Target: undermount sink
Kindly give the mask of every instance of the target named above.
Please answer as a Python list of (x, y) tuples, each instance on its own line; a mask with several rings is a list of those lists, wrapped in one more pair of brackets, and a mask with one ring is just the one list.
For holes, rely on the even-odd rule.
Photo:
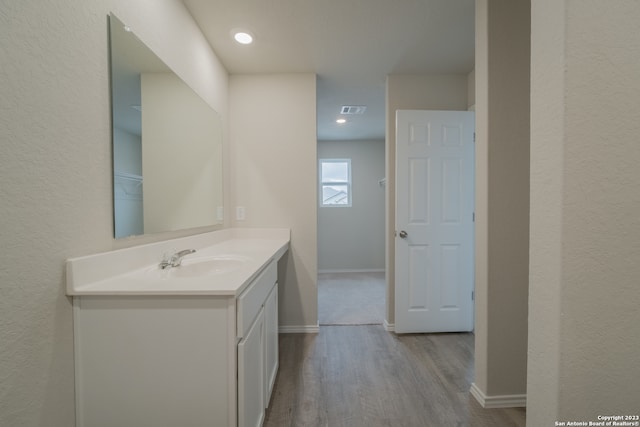
[(228, 255), (219, 255), (189, 258), (184, 258), (180, 266), (170, 267), (163, 269), (156, 265), (144, 270), (142, 276), (166, 279), (173, 278), (192, 278), (223, 274), (232, 272), (241, 268), (251, 259), (241, 255), (230, 254)]
[(234, 255), (225, 255), (223, 256), (215, 256), (203, 258), (183, 259), (181, 266), (169, 268), (168, 272), (170, 276), (179, 277), (196, 277), (214, 274), (218, 274), (230, 272), (240, 268), (250, 259), (246, 257)]

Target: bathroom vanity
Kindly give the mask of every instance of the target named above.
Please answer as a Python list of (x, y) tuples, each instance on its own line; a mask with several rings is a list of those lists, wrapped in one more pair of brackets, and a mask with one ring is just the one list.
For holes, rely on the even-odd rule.
[[(130, 426), (261, 426), (278, 368), (278, 261), (288, 249), (289, 229), (231, 229), (68, 260), (67, 269), (68, 294), (73, 296), (77, 427)], [(158, 266), (164, 254), (186, 249), (196, 249), (195, 253), (185, 256), (180, 266), (163, 269)]]

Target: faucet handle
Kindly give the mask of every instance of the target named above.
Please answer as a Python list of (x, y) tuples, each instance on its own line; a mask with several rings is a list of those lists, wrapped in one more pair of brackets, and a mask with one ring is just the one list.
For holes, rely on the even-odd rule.
[(163, 252), (163, 256), (162, 260), (159, 265), (161, 269), (165, 269), (169, 267), (177, 267), (181, 265), (182, 259), (185, 256), (189, 254), (195, 253), (197, 251), (194, 249), (190, 249), (182, 250), (178, 252), (174, 249), (174, 253), (170, 256), (165, 252)]
[(160, 264), (159, 262), (159, 266), (161, 269), (165, 269), (170, 266), (171, 266), (171, 257), (170, 257), (168, 252), (164, 251), (162, 254), (162, 258)]
[(176, 267), (180, 266), (183, 258), (185, 256), (196, 252), (196, 250), (194, 249), (187, 249), (174, 253), (170, 260), (170, 263), (172, 267)]

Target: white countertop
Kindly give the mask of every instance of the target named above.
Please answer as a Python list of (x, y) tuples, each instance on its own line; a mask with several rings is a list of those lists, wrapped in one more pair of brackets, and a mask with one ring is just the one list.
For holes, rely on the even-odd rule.
[[(227, 229), (218, 231), (97, 254), (67, 260), (67, 295), (75, 296), (92, 295), (202, 295), (238, 296), (251, 281), (270, 261), (279, 259), (288, 249), (290, 237), (290, 229)], [(164, 253), (171, 253), (183, 249), (196, 249), (196, 253), (184, 257), (185, 265), (210, 256), (234, 256), (245, 260), (239, 267), (229, 271), (225, 271), (193, 277), (178, 277), (169, 270), (161, 270), (157, 267)]]

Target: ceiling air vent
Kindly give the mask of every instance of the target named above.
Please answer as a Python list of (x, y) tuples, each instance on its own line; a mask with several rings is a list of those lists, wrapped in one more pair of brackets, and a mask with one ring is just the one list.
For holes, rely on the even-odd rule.
[(359, 115), (363, 114), (366, 110), (367, 106), (342, 106), (340, 114), (347, 115)]

